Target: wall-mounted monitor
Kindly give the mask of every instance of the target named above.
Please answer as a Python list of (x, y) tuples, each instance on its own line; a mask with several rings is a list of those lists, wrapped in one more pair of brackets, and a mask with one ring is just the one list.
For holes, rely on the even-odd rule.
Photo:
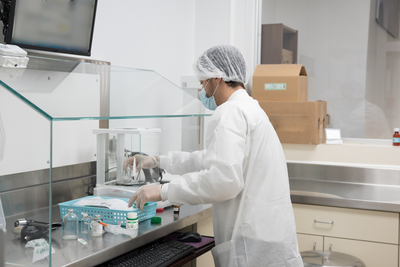
[(54, 1), (32, 0), (11, 0), (11, 4), (7, 31), (5, 35), (5, 43), (17, 45), (23, 48), (73, 54), (90, 56), (97, 4), (97, 0), (62, 0)]
[(384, 28), (394, 37), (397, 38), (399, 37), (399, 10), (400, 0), (376, 0), (376, 21)]

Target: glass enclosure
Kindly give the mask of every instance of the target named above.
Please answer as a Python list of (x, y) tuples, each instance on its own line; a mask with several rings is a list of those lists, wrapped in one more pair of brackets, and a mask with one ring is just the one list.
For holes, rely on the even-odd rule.
[[(97, 161), (98, 172), (101, 164), (103, 184), (119, 182), (124, 171), (121, 166), (126, 158), (136, 153), (154, 156), (165, 154), (172, 150), (193, 151), (202, 148), (202, 117), (212, 115), (197, 98), (193, 97), (154, 71), (111, 66), (103, 62), (93, 63), (79, 61), (30, 56), (27, 69), (14, 69), (0, 68), (0, 174), (1, 184), (0, 193), (14, 190), (12, 195), (1, 199), (6, 217), (26, 216), (39, 217), (44, 221), (59, 222), (58, 203), (75, 198), (73, 190), (71, 194), (55, 194), (52, 190), (56, 183), (53, 179), (53, 168)], [(33, 262), (34, 249), (25, 247), (26, 241), (32, 237), (19, 233), (14, 235), (14, 226), (8, 222), (5, 254), (7, 263), (23, 266), (59, 266), (79, 259), (81, 251), (78, 244), (53, 235), (51, 230), (45, 240), (57, 251), (48, 258)], [(149, 177), (137, 175), (136, 177), (130, 175), (131, 181), (143, 184)], [(28, 173), (16, 183), (7, 178), (20, 173)], [(16, 191), (26, 188), (38, 188), (31, 194), (20, 194)], [(44, 174), (37, 179), (31, 179), (28, 174), (34, 170)], [(151, 174), (150, 181), (157, 182), (158, 176)], [(50, 249), (41, 251), (49, 256)], [(97, 136), (102, 136), (99, 143)]]
[[(297, 63), (305, 66), (309, 77), (308, 101), (325, 100), (328, 104), (328, 113), (331, 117), (329, 128), (341, 128), (343, 138), (365, 138), (388, 139), (392, 137), (394, 128), (400, 126), (400, 100), (399, 95), (400, 73), (400, 42), (398, 38), (399, 24), (399, 9), (397, 1), (363, 0), (355, 0), (351, 1), (341, 0), (336, 1), (326, 0), (262, 0), (262, 24), (282, 23), (286, 26), (296, 30), (298, 35), (297, 56)], [(397, 4), (394, 8), (386, 5)], [(391, 9), (395, 12), (385, 12)]]

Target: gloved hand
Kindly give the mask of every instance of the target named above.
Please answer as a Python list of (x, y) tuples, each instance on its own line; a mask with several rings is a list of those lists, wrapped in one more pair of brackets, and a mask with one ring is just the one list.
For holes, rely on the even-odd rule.
[(131, 207), (136, 200), (136, 207), (141, 209), (143, 211), (145, 203), (151, 201), (155, 202), (160, 201), (162, 200), (161, 195), (161, 185), (159, 184), (153, 184), (149, 185), (145, 185), (143, 186), (137, 191), (135, 193), (129, 200), (128, 203), (128, 207)]
[(137, 173), (140, 169), (139, 163), (140, 164), (141, 162), (141, 168), (144, 169), (149, 169), (154, 168), (158, 166), (158, 158), (156, 155), (155, 157), (147, 156), (137, 154), (129, 158), (124, 162), (123, 166), (123, 170), (125, 171), (128, 165), (132, 167), (133, 170), (133, 163), (135, 158), (136, 167), (136, 171)]

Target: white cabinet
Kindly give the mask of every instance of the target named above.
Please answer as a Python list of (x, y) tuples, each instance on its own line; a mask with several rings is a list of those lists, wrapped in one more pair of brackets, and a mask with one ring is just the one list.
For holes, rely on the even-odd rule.
[(398, 267), (398, 245), (387, 244), (372, 242), (353, 240), (340, 238), (324, 237), (324, 250), (328, 250), (331, 245), (331, 250), (348, 254), (352, 255), (360, 259), (364, 262), (367, 267)]
[(297, 234), (299, 250), (301, 253), (301, 251), (314, 250), (323, 250), (324, 243), (323, 238), (322, 236), (309, 235), (303, 234)]
[(312, 234), (324, 236), (340, 237), (352, 239), (363, 240), (386, 243), (399, 244), (399, 213), (362, 210), (321, 206), (298, 204), (294, 204), (293, 207), (296, 220), (296, 227), (298, 233)]
[(295, 216), (298, 236), (299, 248), (300, 252), (313, 249), (315, 243), (315, 250), (329, 250), (330, 245), (332, 250), (352, 255), (359, 258), (365, 263), (367, 267), (379, 267), (383, 266), (388, 267), (399, 267), (399, 213), (362, 210), (311, 205), (297, 204), (293, 204), (293, 208)]

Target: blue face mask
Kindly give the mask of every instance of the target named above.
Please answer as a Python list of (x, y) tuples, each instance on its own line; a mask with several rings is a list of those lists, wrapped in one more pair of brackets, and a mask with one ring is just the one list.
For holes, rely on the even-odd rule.
[(206, 85), (205, 87), (203, 87), (199, 94), (200, 98), (201, 101), (206, 108), (210, 110), (215, 110), (217, 107), (217, 105), (215, 101), (214, 95), (219, 85), (219, 83), (215, 89), (213, 94), (211, 97), (207, 98), (205, 88), (206, 88), (210, 80), (209, 80)]

